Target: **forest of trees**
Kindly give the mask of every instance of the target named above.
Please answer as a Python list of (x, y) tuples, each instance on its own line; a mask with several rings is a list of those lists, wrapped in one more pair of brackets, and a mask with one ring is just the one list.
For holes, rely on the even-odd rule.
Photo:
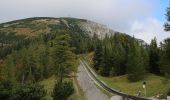
[[(75, 50), (71, 45), (71, 38), (67, 31), (57, 32), (53, 31), (53, 34), (47, 35), (43, 35), (37, 38), (32, 38), (29, 43), (29, 44), (24, 45), (26, 44), (21, 45), (22, 47), (17, 50), (12, 48), (12, 49), (11, 53), (5, 56), (4, 60), (1, 60), (0, 67), (0, 99), (3, 100), (41, 100), (45, 97), (46, 93), (46, 92), (42, 85), (38, 84), (38, 82), (53, 75), (56, 75), (56, 82), (54, 90), (52, 96), (54, 100), (66, 100), (74, 91), (74, 89), (71, 81), (66, 82), (62, 80), (67, 77), (72, 73), (70, 72), (74, 72), (77, 65), (77, 59), (75, 54)], [(62, 98), (65, 97), (64, 99)]]
[[(0, 99), (5, 100), (24, 100), (39, 100), (44, 99), (46, 92), (42, 85), (38, 84), (41, 80), (48, 78), (53, 75), (56, 75), (56, 83), (53, 90), (52, 96), (54, 100), (66, 100), (74, 91), (73, 85), (71, 81), (63, 81), (67, 78), (75, 71), (78, 63), (77, 61), (76, 54), (85, 53), (94, 48), (93, 45), (88, 45), (91, 41), (90, 37), (81, 30), (77, 25), (77, 19), (65, 19), (70, 23), (74, 24), (68, 28), (63, 22), (64, 21), (60, 20), (61, 24), (57, 25), (53, 25), (49, 26), (51, 30), (49, 34), (42, 34), (38, 36), (32, 37), (26, 37), (21, 35), (17, 35), (14, 33), (8, 33), (0, 32)], [(27, 23), (27, 19), (26, 21), (25, 23)]]
[(170, 57), (170, 49), (170, 39), (165, 39), (163, 43), (160, 43), (160, 44), (159, 48), (155, 38), (151, 41), (150, 45), (144, 44), (146, 45), (144, 45), (136, 39), (131, 37), (124, 34), (122, 34), (116, 33), (115, 35), (108, 37), (105, 38), (101, 40), (95, 35), (94, 37), (96, 38), (94, 43), (95, 45), (93, 62), (94, 60), (94, 67), (97, 71), (100, 74), (104, 76), (116, 76), (123, 75), (127, 74), (130, 81), (135, 81), (142, 80), (146, 74), (147, 73), (151, 73), (168, 77), (170, 76)]

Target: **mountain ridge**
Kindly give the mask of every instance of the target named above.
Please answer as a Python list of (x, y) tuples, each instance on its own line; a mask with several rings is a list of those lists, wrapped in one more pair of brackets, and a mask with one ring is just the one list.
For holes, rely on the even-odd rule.
[[(92, 21), (84, 19), (73, 18), (67, 17), (56, 18), (52, 17), (33, 17), (31, 18), (21, 19), (8, 22), (0, 24), (0, 36), (1, 36), (0, 40), (0, 44), (2, 44), (2, 40), (5, 40), (3, 39), (2, 39), (4, 35), (8, 35), (12, 34), (12, 35), (26, 38), (39, 36), (43, 34), (50, 34), (53, 29), (58, 30), (69, 30), (83, 34), (89, 35), (91, 37), (95, 34), (97, 34), (99, 38), (103, 38), (106, 36), (114, 35), (115, 33), (124, 34), (128, 36), (130, 35), (123, 33), (115, 31), (109, 28), (105, 25)], [(144, 41), (140, 39), (136, 39), (143, 45), (147, 45), (148, 44)]]
[[(100, 24), (93, 21), (82, 19), (73, 18), (63, 17), (59, 18), (47, 17), (32, 17), (34, 18), (29, 18), (17, 20), (12, 21), (3, 23), (0, 24), (0, 31), (3, 32), (3, 29), (11, 30), (9, 29), (11, 28), (20, 30), (16, 32), (14, 29), (13, 31), (19, 34), (23, 34), (22, 32), (34, 33), (29, 30), (30, 28), (32, 29), (34, 28), (30, 26), (32, 25), (39, 26), (34, 24), (42, 24), (41, 26), (45, 28), (44, 24), (50, 25), (55, 24), (53, 25), (61, 24), (61, 21), (64, 22), (67, 27), (70, 27), (68, 26), (73, 25), (74, 22), (69, 23), (69, 25), (67, 24), (69, 19), (79, 22), (79, 23), (76, 24), (79, 25), (80, 28), (91, 36), (94, 34), (94, 33), (99, 35), (99, 37), (104, 37), (105, 34), (109, 34), (112, 33), (112, 34), (116, 31), (114, 31), (106, 26), (107, 25)], [(47, 33), (51, 30), (46, 29), (48, 30), (46, 30), (41, 31)], [(27, 25), (28, 26), (24, 25), (25, 24), (27, 24)], [(28, 24), (26, 23), (30, 23)]]

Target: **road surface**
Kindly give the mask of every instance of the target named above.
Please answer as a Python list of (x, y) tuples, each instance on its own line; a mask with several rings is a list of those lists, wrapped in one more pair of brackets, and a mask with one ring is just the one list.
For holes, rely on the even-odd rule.
[(109, 100), (109, 97), (100, 91), (101, 90), (97, 88), (94, 82), (85, 68), (82, 62), (80, 62), (80, 64), (78, 68), (77, 79), (84, 93), (85, 98), (88, 100)]

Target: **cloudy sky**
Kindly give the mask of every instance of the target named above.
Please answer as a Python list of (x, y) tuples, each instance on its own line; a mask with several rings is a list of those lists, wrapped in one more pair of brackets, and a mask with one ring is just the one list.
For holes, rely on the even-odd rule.
[(116, 31), (120, 31), (144, 40), (149, 43), (151, 39), (155, 36), (159, 42), (168, 37), (170, 37), (170, 32), (164, 32), (163, 29), (163, 24), (165, 21), (165, 10), (168, 5), (170, 1), (168, 0), (0, 0), (0, 23), (18, 19), (21, 19), (31, 17), (45, 17), (43, 16), (50, 17), (71, 17), (88, 19), (94, 21), (104, 24)]

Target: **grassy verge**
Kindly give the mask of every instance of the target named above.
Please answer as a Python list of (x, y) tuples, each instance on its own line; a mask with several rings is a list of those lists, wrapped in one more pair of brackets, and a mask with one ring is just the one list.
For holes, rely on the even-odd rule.
[[(144, 89), (142, 87), (143, 81), (145, 81), (147, 82), (147, 96), (149, 96), (149, 97), (158, 95), (166, 93), (170, 87), (170, 81), (167, 81), (165, 82), (166, 79), (163, 77), (152, 74), (146, 74), (146, 76), (144, 80), (142, 81), (134, 82), (129, 82), (126, 75), (113, 77), (103, 77), (99, 75), (98, 74), (98, 78), (107, 84), (108, 86), (117, 90), (119, 90), (125, 93), (133, 95), (137, 95), (139, 90), (140, 92), (141, 90), (141, 95), (144, 95)], [(92, 56), (93, 58), (93, 53), (88, 53), (90, 54), (83, 55), (85, 59), (86, 62), (91, 66), (93, 65)]]
[[(126, 75), (122, 76), (112, 77), (105, 77), (99, 76), (99, 79), (103, 81), (111, 87), (115, 89), (119, 90), (125, 93), (133, 95), (137, 95), (138, 91), (141, 91), (142, 95), (144, 95), (144, 88), (143, 90), (142, 85), (143, 81), (133, 82), (129, 82)], [(147, 84), (147, 96), (155, 96), (161, 94), (166, 93), (170, 87), (170, 82), (166, 83), (163, 82), (165, 79), (162, 77), (151, 74), (147, 74), (147, 78), (146, 76), (145, 80)]]

